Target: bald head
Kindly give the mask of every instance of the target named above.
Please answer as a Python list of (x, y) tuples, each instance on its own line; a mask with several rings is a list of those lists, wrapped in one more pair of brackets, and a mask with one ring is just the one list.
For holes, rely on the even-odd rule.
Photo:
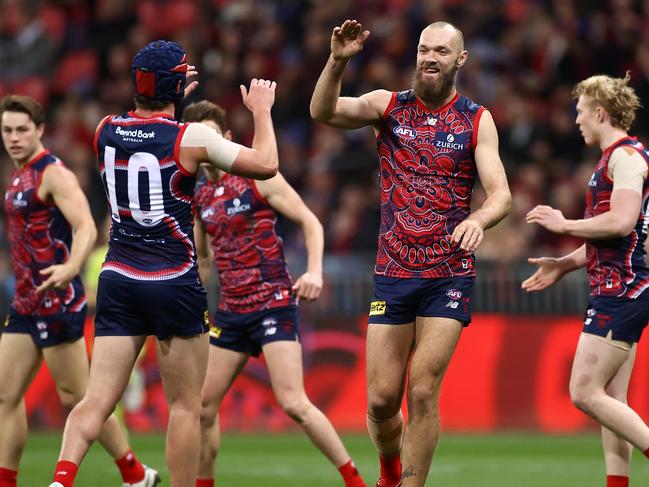
[(422, 44), (427, 44), (431, 38), (444, 40), (454, 48), (458, 54), (464, 51), (464, 37), (462, 32), (454, 25), (450, 23), (442, 21), (438, 21), (430, 24), (422, 30), (419, 43)]

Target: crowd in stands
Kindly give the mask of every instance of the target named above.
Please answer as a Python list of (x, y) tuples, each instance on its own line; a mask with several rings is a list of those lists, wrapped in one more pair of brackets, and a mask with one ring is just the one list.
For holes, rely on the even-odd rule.
[[(249, 144), (252, 134), (251, 117), (241, 102), (239, 85), (257, 76), (278, 81), (277, 98), (273, 111), (280, 153), (280, 170), (324, 223), (328, 253), (342, 255), (374, 252), (379, 224), (376, 143), (371, 129), (343, 132), (311, 121), (308, 109), (311, 93), (327, 57), (332, 28), (347, 18), (356, 18), (372, 33), (363, 52), (350, 63), (345, 74), (342, 94), (357, 95), (379, 88), (401, 90), (410, 88), (419, 32), (431, 21), (448, 20), (462, 29), (470, 58), (459, 74), (460, 92), (492, 110), (499, 131), (500, 149), (514, 197), (513, 213), (502, 223), (488, 232), (478, 257), (508, 262), (539, 254), (559, 254), (580, 245), (574, 238), (558, 238), (524, 222), (524, 214), (539, 202), (555, 206), (572, 218), (583, 215), (585, 187), (599, 152), (585, 147), (574, 124), (575, 112), (571, 92), (574, 83), (597, 72), (618, 76), (631, 72), (631, 82), (646, 106), (649, 102), (649, 1), (615, 0), (426, 0), (274, 0), (68, 0), (64, 1), (6, 0), (0, 3), (0, 95), (23, 92), (40, 100), (47, 107), (48, 121), (45, 144), (74, 170), (86, 192), (99, 226), (106, 217), (106, 203), (92, 151), (93, 130), (103, 114), (124, 112), (133, 105), (130, 65), (133, 54), (149, 41), (161, 38), (178, 41), (186, 48), (190, 62), (199, 68), (199, 88), (192, 99), (207, 98), (227, 108), (234, 139)], [(4, 225), (0, 225), (0, 278), (11, 274)], [(644, 142), (649, 142), (649, 114), (642, 109), (632, 131)], [(4, 190), (11, 163), (0, 150), (0, 189)], [(304, 244), (287, 225), (286, 242), (297, 250)], [(478, 187), (474, 195), (477, 203), (484, 196)]]

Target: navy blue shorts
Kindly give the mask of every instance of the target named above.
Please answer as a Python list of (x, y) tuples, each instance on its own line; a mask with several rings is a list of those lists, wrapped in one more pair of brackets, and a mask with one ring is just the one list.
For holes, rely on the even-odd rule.
[(416, 317), (443, 317), (458, 320), (466, 326), (471, 322), (471, 306), (474, 283), (474, 277), (436, 278), (397, 278), (375, 275), (373, 295), (369, 312), (369, 324), (404, 324), (414, 322)]
[(12, 307), (11, 307), (2, 331), (5, 333), (18, 333), (29, 334), (37, 347), (44, 348), (58, 345), (63, 343), (76, 341), (83, 336), (84, 325), (88, 307), (84, 306), (80, 312), (66, 312), (58, 313), (48, 316), (28, 315), (20, 314)]
[(263, 345), (277, 341), (299, 341), (299, 311), (297, 306), (285, 306), (247, 313), (237, 313), (218, 310), (214, 316), (214, 324), (210, 329), (210, 343), (214, 346), (248, 354), (256, 357), (260, 355)]
[(100, 275), (98, 286), (95, 322), (95, 336), (131, 336), (154, 335), (160, 340), (165, 340), (172, 336), (187, 337), (198, 335), (208, 331), (208, 318), (206, 293), (200, 284), (174, 284), (158, 282), (146, 282), (108, 278)]
[(607, 337), (610, 331), (612, 339), (632, 343), (639, 341), (643, 331), (649, 321), (649, 290), (635, 299), (611, 297), (607, 296), (595, 296), (590, 298), (587, 311), (584, 320), (583, 332), (604, 337)]

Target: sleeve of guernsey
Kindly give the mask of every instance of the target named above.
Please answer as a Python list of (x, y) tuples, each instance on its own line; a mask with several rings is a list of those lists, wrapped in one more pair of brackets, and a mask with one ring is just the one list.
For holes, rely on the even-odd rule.
[(613, 189), (630, 189), (642, 194), (644, 182), (647, 176), (648, 169), (647, 164), (642, 156), (634, 150), (627, 151), (623, 149), (615, 151), (609, 163), (609, 172), (612, 177), (614, 184)]
[(205, 148), (207, 153), (208, 158), (207, 162), (219, 169), (229, 172), (240, 151), (243, 146), (228, 140), (223, 137), (214, 130), (200, 123), (189, 123), (181, 141), (181, 148)]

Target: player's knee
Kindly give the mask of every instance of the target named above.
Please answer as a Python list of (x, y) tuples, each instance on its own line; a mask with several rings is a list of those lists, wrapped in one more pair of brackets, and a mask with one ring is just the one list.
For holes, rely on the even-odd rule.
[[(18, 406), (21, 402), (22, 398), (18, 392), (5, 387), (0, 386), (0, 407), (5, 408), (14, 408)], [(4, 386), (9, 386), (11, 385), (5, 382)]]
[(203, 429), (212, 427), (218, 420), (218, 404), (217, 406), (210, 404), (203, 404), (200, 413), (200, 424)]
[(617, 388), (614, 386), (609, 385), (605, 389), (606, 394), (611, 397), (627, 405), (627, 390), (623, 388)]
[(313, 407), (313, 406), (307, 398), (304, 397), (300, 398), (278, 398), (280, 406), (285, 413), (292, 419), (301, 425), (306, 422), (309, 409)]
[(58, 393), (59, 397), (64, 408), (71, 409), (75, 407), (83, 398), (83, 394), (66, 388), (59, 388)]
[(386, 391), (372, 391), (368, 396), (368, 413), (370, 416), (379, 420), (390, 418), (394, 416), (400, 409), (401, 399), (398, 395), (392, 394)]
[(408, 401), (412, 409), (425, 410), (429, 412), (437, 412), (438, 395), (434, 389), (428, 384), (414, 384), (409, 386), (408, 395)]
[(588, 413), (591, 411), (593, 402), (595, 398), (594, 391), (590, 388), (578, 383), (577, 381), (573, 381), (570, 385), (569, 390), (570, 394), (570, 398), (574, 406), (584, 412)]

